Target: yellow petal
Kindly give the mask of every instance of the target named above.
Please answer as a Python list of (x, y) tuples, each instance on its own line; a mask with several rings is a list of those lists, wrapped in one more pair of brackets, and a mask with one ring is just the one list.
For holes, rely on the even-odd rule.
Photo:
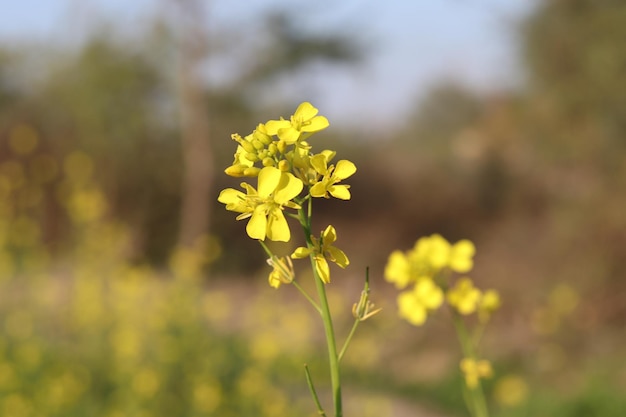
[(355, 165), (351, 161), (345, 160), (340, 160), (337, 164), (335, 169), (333, 173), (333, 176), (340, 179), (345, 179), (349, 177), (355, 173), (357, 169)]
[(280, 129), (282, 129), (290, 127), (291, 125), (290, 121), (282, 119), (280, 120), (272, 120), (268, 121), (265, 125), (266, 133), (269, 135), (276, 135)]
[(267, 236), (269, 240), (287, 242), (290, 240), (290, 230), (287, 222), (283, 214), (281, 209), (275, 208), (270, 212), (268, 216), (267, 231)]
[(294, 144), (298, 140), (300, 136), (300, 132), (292, 126), (290, 124), (290, 126), (279, 130), (277, 136), (288, 145)]
[(326, 174), (328, 170), (327, 165), (328, 158), (323, 153), (321, 154), (317, 154), (310, 158), (310, 162), (313, 167), (317, 173), (318, 172), (321, 176)]
[(325, 183), (320, 181), (316, 183), (311, 187), (310, 192), (311, 196), (317, 198), (326, 197), (326, 188)]
[(218, 201), (224, 204), (230, 205), (231, 204), (240, 204), (246, 199), (246, 195), (240, 191), (230, 188), (228, 188), (221, 191), (219, 196)]
[(337, 237), (336, 231), (334, 227), (330, 224), (322, 233), (322, 245), (325, 249), (326, 248), (336, 241)]
[(349, 260), (343, 251), (333, 246), (332, 246), (327, 249), (333, 262), (334, 262), (339, 266), (343, 268), (347, 267), (349, 264)]
[(348, 200), (351, 198), (351, 194), (349, 191), (349, 186), (347, 185), (334, 185), (330, 187), (329, 187), (328, 191), (333, 197), (344, 200)]
[(274, 195), (274, 201), (279, 204), (284, 204), (299, 195), (303, 188), (303, 184), (301, 180), (297, 178), (291, 173), (283, 173), (281, 176), (280, 181), (276, 188)]
[(246, 227), (247, 234), (254, 239), (260, 240), (264, 240), (266, 236), (267, 225), (267, 221), (265, 213), (263, 206), (257, 206), (248, 223)]
[(326, 260), (323, 256), (316, 256), (315, 258), (315, 262), (316, 270), (321, 280), (326, 284), (330, 282), (330, 271), (329, 266)]
[(329, 126), (329, 122), (326, 117), (322, 116), (317, 116), (312, 118), (312, 119), (302, 126), (301, 131), (304, 132), (316, 132), (324, 129)]
[(298, 259), (307, 258), (312, 251), (312, 250), (308, 248), (303, 247), (299, 247), (291, 254), (291, 258)]
[(267, 198), (275, 190), (279, 183), (281, 178), (281, 171), (274, 167), (265, 167), (259, 172), (258, 179), (258, 195), (263, 198)]
[(318, 114), (318, 109), (314, 107), (311, 103), (307, 102), (302, 102), (297, 108), (293, 116), (295, 118), (303, 120), (308, 120), (312, 118)]

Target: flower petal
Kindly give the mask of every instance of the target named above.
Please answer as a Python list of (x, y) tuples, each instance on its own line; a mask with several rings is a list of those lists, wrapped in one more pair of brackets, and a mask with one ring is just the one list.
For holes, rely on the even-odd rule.
[(332, 243), (336, 241), (337, 237), (336, 231), (334, 227), (330, 224), (322, 233), (322, 247), (325, 249), (329, 247)]
[(236, 190), (232, 188), (228, 188), (221, 191), (218, 198), (218, 201), (224, 204), (231, 205), (241, 204), (245, 199), (246, 195), (240, 191)]
[(313, 185), (310, 190), (310, 193), (312, 197), (326, 197), (326, 186), (324, 182), (320, 181)]
[(258, 181), (258, 195), (262, 198), (267, 198), (275, 190), (279, 183), (281, 178), (281, 171), (274, 167), (265, 167), (259, 172)]
[(355, 173), (357, 169), (354, 163), (350, 161), (346, 160), (340, 160), (337, 164), (333, 173), (333, 176), (339, 179), (345, 179), (349, 177)]
[(303, 188), (303, 182), (290, 173), (283, 173), (280, 178), (280, 181), (275, 190), (274, 195), (274, 201), (279, 204), (284, 204), (299, 195)]
[(311, 119), (316, 116), (319, 110), (312, 105), (311, 103), (307, 102), (302, 102), (297, 108), (293, 116), (294, 118), (298, 118), (302, 120), (307, 120)]
[(311, 119), (302, 126), (301, 129), (302, 132), (316, 132), (324, 129), (329, 126), (329, 122), (326, 117), (322, 116), (316, 116)]
[(328, 284), (330, 281), (330, 271), (329, 266), (326, 260), (323, 256), (315, 256), (315, 262), (316, 270), (320, 278), (324, 283)]
[(289, 145), (294, 144), (299, 139), (300, 135), (300, 131), (290, 125), (287, 127), (279, 130), (277, 134), (280, 139)]
[(282, 120), (272, 120), (268, 121), (265, 125), (265, 129), (267, 134), (273, 136), (271, 135), (276, 135), (280, 129), (289, 128), (291, 124), (289, 120), (280, 119)]
[(327, 250), (330, 255), (332, 261), (342, 268), (346, 268), (349, 264), (349, 260), (348, 258), (343, 251), (336, 247), (332, 246), (327, 249)]
[(344, 200), (350, 200), (351, 196), (348, 185), (334, 185), (330, 187), (329, 187), (328, 191), (333, 197)]
[(246, 231), (249, 236), (254, 239), (260, 240), (264, 240), (266, 236), (267, 225), (267, 221), (265, 212), (264, 205), (261, 205), (256, 207), (246, 227)]
[(307, 258), (312, 251), (312, 250), (308, 248), (304, 247), (299, 247), (295, 249), (295, 251), (291, 254), (291, 258), (298, 259)]
[(268, 216), (267, 231), (267, 236), (269, 240), (287, 242), (290, 240), (290, 229), (281, 209), (279, 208), (275, 208), (270, 211)]

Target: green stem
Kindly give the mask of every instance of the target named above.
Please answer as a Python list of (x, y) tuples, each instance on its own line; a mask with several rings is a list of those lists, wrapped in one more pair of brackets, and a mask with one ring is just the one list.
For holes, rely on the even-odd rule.
[[(335, 412), (335, 417), (342, 417), (342, 400), (340, 378), (339, 358), (338, 356), (331, 314), (325, 289), (325, 285), (318, 273), (315, 264), (314, 254), (312, 250), (310, 257), (311, 265), (319, 298), (328, 351), (332, 393)], [(305, 235), (308, 248), (314, 249), (311, 232), (311, 228), (312, 198), (309, 202), (306, 215), (303, 209), (299, 209), (300, 219)]]
[(361, 321), (357, 318), (354, 323), (346, 340), (338, 356), (338, 360), (341, 361), (354, 334), (360, 322)]
[(326, 417), (326, 414), (322, 407), (318, 396), (316, 391), (307, 365), (306, 364), (304, 365), (305, 369), (305, 374), (308, 386), (315, 403), (318, 409), (318, 414), (323, 417)]
[[(465, 391), (469, 394), (465, 396), (469, 408), (472, 415), (476, 417), (489, 417), (489, 415), (482, 385), (479, 380), (477, 386), (473, 388), (467, 387)], [(452, 315), (457, 334), (465, 358), (477, 359), (474, 347), (471, 338), (464, 321), (456, 311), (452, 310)]]

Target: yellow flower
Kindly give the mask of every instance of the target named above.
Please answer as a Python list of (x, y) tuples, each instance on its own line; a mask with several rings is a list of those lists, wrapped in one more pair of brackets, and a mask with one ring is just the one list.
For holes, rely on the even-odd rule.
[(287, 284), (292, 283), (295, 277), (295, 273), (291, 259), (292, 258), (286, 257), (280, 257), (272, 256), (271, 258), (267, 259), (267, 263), (274, 269), (269, 275), (269, 285), (274, 288), (279, 288), (280, 285), (284, 283)]
[(301, 207), (291, 200), (300, 194), (303, 188), (303, 183), (290, 173), (285, 173), (274, 167), (264, 167), (258, 174), (258, 191), (248, 184), (242, 183), (242, 187), (246, 189), (247, 194), (230, 188), (221, 192), (218, 200), (226, 205), (227, 210), (241, 213), (236, 220), (250, 218), (246, 228), (247, 234), (254, 239), (262, 240), (266, 237), (271, 240), (286, 242), (290, 240), (290, 231), (283, 213), (284, 207), (297, 209)]
[(298, 107), (295, 112), (290, 118), (290, 120), (271, 120), (266, 123), (266, 133), (270, 135), (277, 135), (279, 139), (289, 145), (295, 143), (299, 140), (303, 140), (311, 134), (324, 129), (329, 126), (328, 120), (323, 116), (317, 116), (318, 109), (314, 107), (308, 102), (303, 102)]
[(395, 284), (396, 288), (402, 289), (409, 285), (411, 281), (411, 266), (408, 257), (398, 249), (390, 254), (389, 258), (384, 271), (384, 276), (387, 281)]
[(481, 291), (475, 288), (470, 278), (466, 277), (459, 279), (455, 286), (448, 291), (447, 296), (448, 303), (456, 309), (460, 314), (467, 315), (473, 313), (477, 309), (479, 301), (481, 300)]
[(488, 290), (484, 292), (481, 298), (478, 306), (479, 316), (480, 320), (484, 322), (488, 320), (493, 312), (497, 310), (500, 306), (501, 302), (499, 294), (496, 290)]
[(419, 281), (411, 291), (405, 291), (398, 296), (399, 315), (404, 318), (412, 324), (418, 326), (422, 325), (425, 321), (429, 310), (436, 310), (443, 302), (443, 291), (429, 278), (424, 278)]
[(333, 245), (337, 238), (335, 228), (330, 224), (322, 233), (320, 239), (312, 237), (313, 245), (311, 248), (299, 247), (292, 253), (291, 257), (295, 259), (301, 259), (313, 254), (316, 271), (321, 280), (325, 283), (330, 283), (330, 270), (327, 260), (335, 263), (342, 268), (344, 268), (349, 265), (349, 260), (343, 251)]
[(470, 241), (465, 239), (459, 241), (451, 247), (449, 257), (449, 267), (454, 271), (460, 273), (465, 273), (471, 270), (473, 266), (473, 257), (475, 253), (475, 245)]
[(486, 360), (477, 360), (469, 358), (464, 358), (460, 363), (460, 368), (464, 375), (467, 386), (471, 389), (476, 388), (481, 378), (489, 378), (492, 376), (493, 372), (490, 362)]
[(320, 181), (313, 185), (310, 191), (311, 196), (329, 198), (329, 194), (336, 198), (348, 201), (351, 197), (349, 190), (349, 185), (336, 185), (356, 172), (356, 166), (351, 162), (347, 160), (342, 160), (338, 161), (337, 165), (327, 165), (329, 161), (328, 155), (322, 153), (314, 156), (310, 159), (310, 163), (318, 174), (323, 176)]

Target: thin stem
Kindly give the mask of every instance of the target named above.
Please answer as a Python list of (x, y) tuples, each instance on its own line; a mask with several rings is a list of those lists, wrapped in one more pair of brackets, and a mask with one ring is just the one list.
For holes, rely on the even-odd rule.
[[(318, 274), (315, 266), (314, 251), (311, 251), (310, 257), (311, 265), (319, 298), (328, 351), (332, 393), (335, 412), (335, 417), (342, 417), (342, 403), (339, 362), (332, 320), (324, 283)], [(311, 234), (311, 222), (312, 204), (310, 198), (306, 215), (302, 209), (299, 210), (300, 220), (305, 236), (307, 247), (313, 249), (314, 247)]]
[[(479, 379), (477, 382), (477, 386), (473, 388), (468, 387), (464, 390), (467, 392), (466, 401), (472, 414), (477, 417), (489, 417), (488, 409), (486, 403), (483, 389)], [(471, 338), (464, 321), (456, 311), (452, 310), (452, 317), (463, 353), (465, 358), (477, 359), (474, 347)], [(469, 395), (470, 400), (467, 399)]]
[(304, 366), (305, 370), (305, 374), (308, 386), (310, 391), (318, 410), (318, 414), (323, 417), (326, 417), (326, 414), (319, 400), (319, 398), (316, 391), (307, 365), (305, 364)]
[(338, 356), (338, 361), (341, 361), (342, 357), (343, 357), (352, 338), (360, 322), (361, 321), (357, 318), (354, 323), (346, 340)]
[(322, 314), (322, 310), (320, 306), (317, 303), (299, 284), (295, 280), (291, 282), (310, 303), (317, 311), (321, 316)]

